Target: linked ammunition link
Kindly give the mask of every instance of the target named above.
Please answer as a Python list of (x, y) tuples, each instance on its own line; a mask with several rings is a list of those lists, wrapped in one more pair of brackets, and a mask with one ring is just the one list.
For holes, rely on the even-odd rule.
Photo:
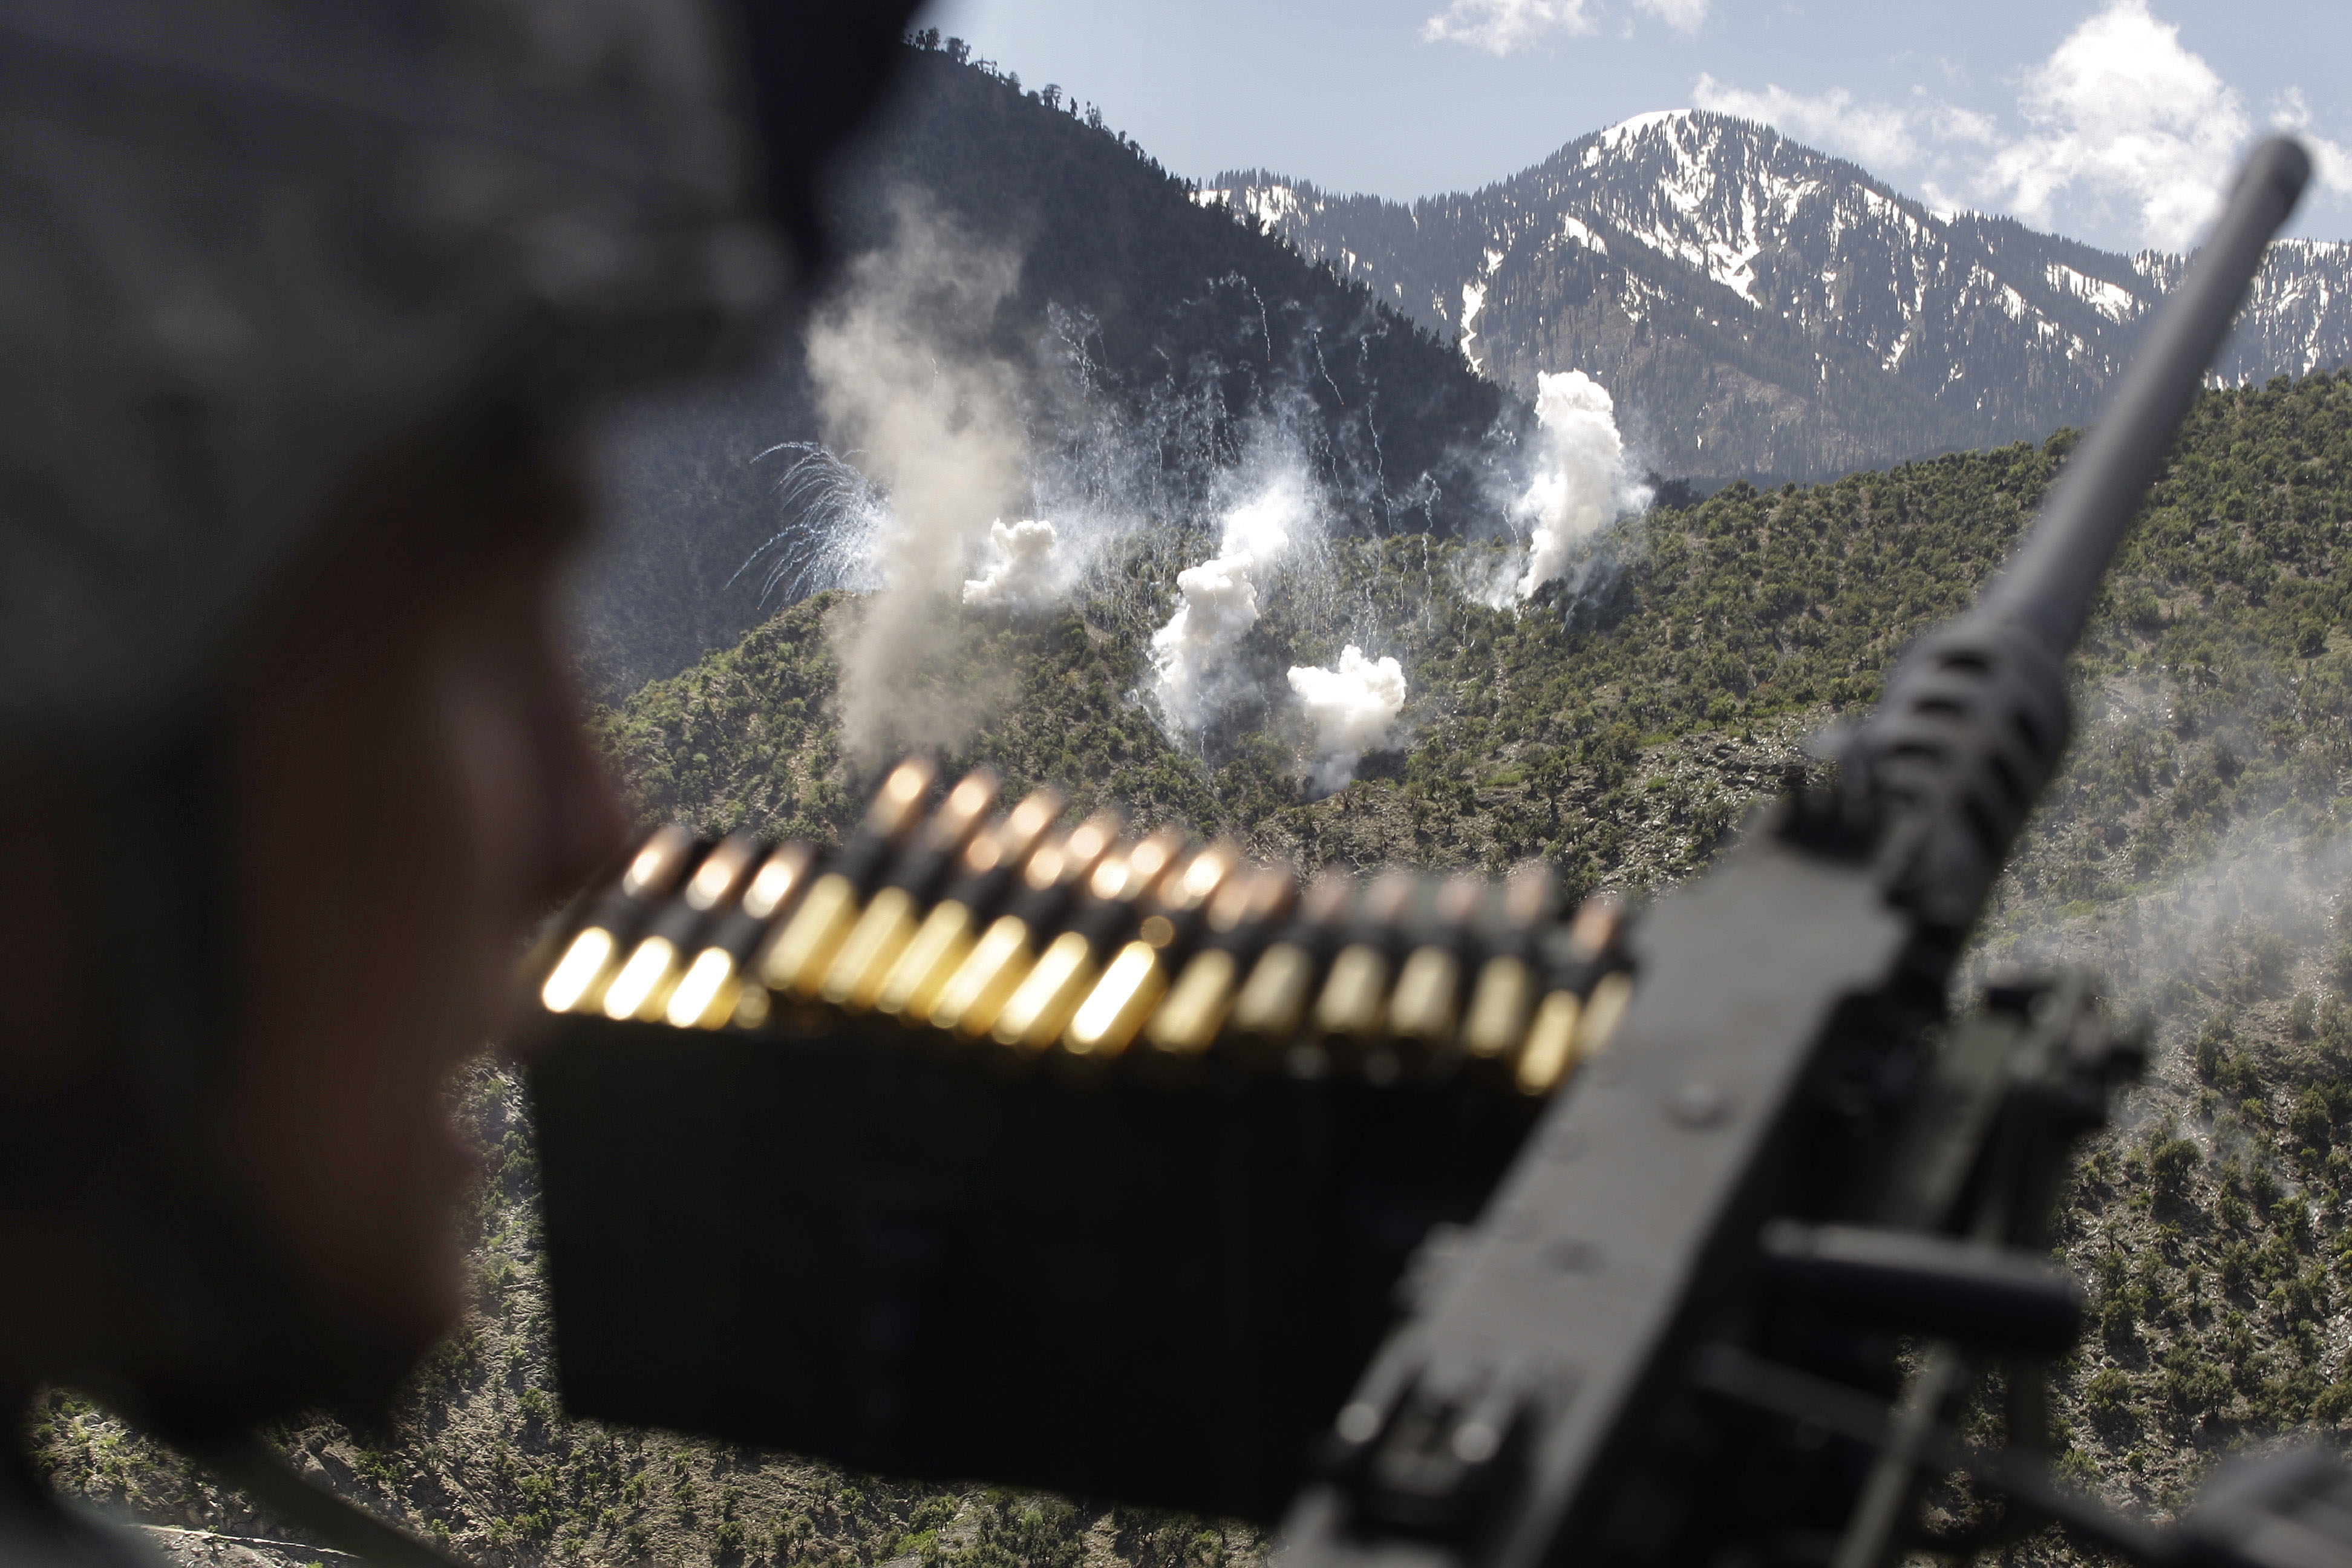
[(1497, 884), (1475, 878), (1324, 873), (1303, 889), (1287, 868), (1249, 863), (1230, 842), (1199, 846), (1167, 829), (1135, 839), (1111, 811), (1062, 830), (1063, 797), (1041, 789), (997, 817), (1000, 782), (983, 772), (965, 776), (933, 805), (934, 768), (913, 758), (893, 769), (850, 841), (828, 856), (798, 842), (766, 847), (740, 836), (704, 844), (676, 826), (654, 833), (613, 881), (585, 897), (530, 975), (547, 1011), (695, 1028), (827, 1033), (851, 1020), (889, 1021), (946, 1050), (1008, 1068), (1049, 1063), (1088, 1072), (1128, 1071), (1180, 1081), (1202, 1073), (1283, 1072), (1297, 1078), (1350, 1077), (1377, 1086), (1472, 1077), (1533, 1099), (1550, 1094), (1608, 1037), (1633, 996), (1619, 905), (1594, 899), (1563, 920), (1554, 880), (1536, 870)]

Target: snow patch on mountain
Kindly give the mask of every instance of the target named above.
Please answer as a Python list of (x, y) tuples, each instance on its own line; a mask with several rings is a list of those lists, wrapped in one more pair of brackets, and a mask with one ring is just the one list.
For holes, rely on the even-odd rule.
[(2052, 289), (2082, 300), (2107, 320), (2118, 322), (2129, 320), (2142, 309), (2143, 303), (2132, 291), (2101, 279), (2092, 277), (2063, 264), (2052, 263), (2045, 267), (2044, 277)]
[[(1606, 380), (1645, 463), (1669, 472), (1837, 473), (1937, 450), (2034, 438), (2094, 416), (2156, 300), (2177, 283), (2184, 259), (2172, 255), (2108, 256), (2003, 218), (1931, 210), (1848, 163), (1811, 150), (1759, 123), (1704, 110), (1642, 113), (1576, 141), (1548, 160), (1478, 192), (1401, 204), (1331, 194), (1268, 174), (1224, 176), (1201, 196), (1252, 216), (1459, 344), (1472, 366), (1530, 396), (1540, 374), (1579, 369)], [(2293, 240), (2278, 244), (2218, 365), (2217, 380), (2252, 382), (2352, 362), (2352, 245)]]

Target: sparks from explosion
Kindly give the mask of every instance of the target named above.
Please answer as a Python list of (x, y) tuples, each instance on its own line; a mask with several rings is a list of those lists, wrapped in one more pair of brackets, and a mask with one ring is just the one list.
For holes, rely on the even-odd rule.
[(728, 585), (756, 569), (762, 573), (759, 592), (763, 604), (774, 595), (788, 605), (831, 588), (869, 592), (882, 585), (876, 565), (876, 542), (889, 523), (887, 501), (870, 479), (851, 461), (816, 442), (788, 442), (758, 453), (753, 462), (793, 455), (775, 488), (787, 524), (743, 562)]

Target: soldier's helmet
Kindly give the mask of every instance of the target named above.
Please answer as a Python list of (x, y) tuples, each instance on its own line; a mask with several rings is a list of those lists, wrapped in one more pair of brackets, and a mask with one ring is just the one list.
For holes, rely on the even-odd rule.
[(0, 0), (0, 735), (52, 745), (62, 730), (121, 733), (187, 700), (359, 456), (467, 399), (556, 411), (614, 388), (703, 364), (771, 305), (788, 266), (761, 210), (804, 232), (808, 167), (869, 95), (908, 5), (662, 0)]
[(0, 0), (0, 783), (66, 773), (106, 829), (86, 857), (109, 953), (104, 1051), (89, 1079), (0, 1101), (0, 1203), (80, 1204), (122, 1247), (194, 1347), (147, 1396), (179, 1428), (247, 1420), (269, 1396), (239, 1393), (242, 1369), (290, 1365), (297, 1307), (272, 1300), (239, 1194), (219, 1187), (190, 1132), (230, 1056), (236, 999), (225, 994), (222, 812), (201, 765), (224, 730), (239, 655), (341, 515), (364, 461), (426, 431), (563, 427), (608, 394), (709, 366), (748, 338), (810, 255), (812, 184), (821, 159), (877, 94), (912, 0)]

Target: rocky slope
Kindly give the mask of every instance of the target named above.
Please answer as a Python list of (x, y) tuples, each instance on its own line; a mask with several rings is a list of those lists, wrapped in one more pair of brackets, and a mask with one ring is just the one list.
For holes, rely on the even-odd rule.
[[(1482, 372), (1526, 394), (1538, 371), (1585, 370), (1617, 393), (1637, 447), (1653, 468), (1670, 474), (1822, 476), (1945, 449), (1990, 446), (2086, 419), (2131, 348), (2146, 310), (2179, 279), (2180, 257), (2111, 255), (2000, 218), (1935, 212), (1848, 162), (1824, 156), (1750, 121), (1693, 110), (1643, 115), (1573, 141), (1547, 161), (1479, 191), (1400, 204), (1322, 192), (1307, 183), (1255, 171), (1218, 176), (1199, 197), (1244, 213), (1438, 331), (1451, 332)], [(2219, 370), (2230, 383), (2306, 374), (2352, 358), (2352, 246), (2294, 241), (2279, 246)]]

